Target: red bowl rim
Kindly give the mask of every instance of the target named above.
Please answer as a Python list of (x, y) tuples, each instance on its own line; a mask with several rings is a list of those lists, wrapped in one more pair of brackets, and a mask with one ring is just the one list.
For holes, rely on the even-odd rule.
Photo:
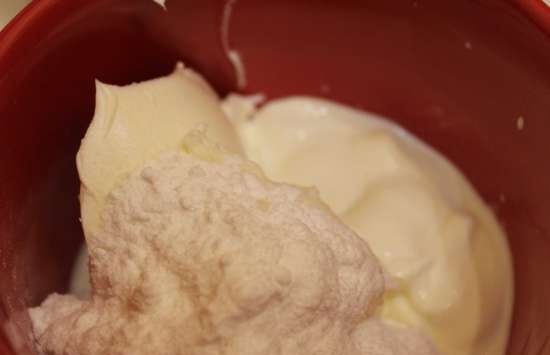
[[(61, 0), (33, 0), (12, 19), (0, 32), (0, 64), (2, 64), (3, 59), (13, 46), (17, 45), (21, 36), (47, 28), (44, 25), (62, 18), (65, 13), (69, 13), (75, 8), (99, 0), (72, 0), (69, 2)], [(547, 4), (544, 0), (502, 0), (511, 2), (550, 37), (550, 0)], [(51, 15), (48, 20), (44, 15), (45, 13)]]

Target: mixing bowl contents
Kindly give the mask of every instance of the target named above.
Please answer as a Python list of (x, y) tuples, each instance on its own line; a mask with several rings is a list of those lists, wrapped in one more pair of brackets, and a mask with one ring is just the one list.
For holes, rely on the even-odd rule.
[(447, 160), (396, 125), (375, 116), (320, 99), (301, 97), (284, 98), (260, 105), (260, 98), (230, 95), (222, 103), (200, 75), (179, 65), (170, 76), (123, 87), (97, 84), (96, 111), (76, 158), (81, 182), (81, 214), (87, 248), (77, 262), (71, 288), (74, 295), (50, 295), (42, 305), (29, 310), (38, 349), (47, 354), (344, 354), (387, 355), (391, 354), (504, 355), (512, 309), (512, 269), (506, 239), (495, 218), (459, 171)]
[[(288, 185), (272, 183), (252, 164), (237, 156), (224, 154), (206, 145), (200, 132), (187, 135), (180, 150), (162, 154), (134, 172), (111, 192), (104, 205), (102, 226), (87, 236), (94, 289), (93, 300), (85, 301), (72, 296), (50, 296), (41, 308), (30, 310), (42, 350), (59, 354), (388, 354), (435, 354), (429, 342), (419, 334), (389, 325), (372, 317), (384, 290), (383, 270), (364, 242), (340, 221), (309, 191)], [(371, 333), (384, 333), (382, 338)]]
[(285, 98), (269, 102), (258, 110), (250, 99), (232, 95), (224, 103), (225, 109), (235, 126), (247, 157), (258, 164), (272, 180), (304, 186), (316, 186), (323, 200), (338, 216), (367, 242), (393, 280), (393, 287), (387, 292), (382, 310), (383, 317), (416, 327), (431, 335), (442, 353), (452, 355), (468, 355), (475, 354), (504, 355), (511, 318), (513, 288), (511, 262), (505, 235), (492, 214), (460, 172), (442, 156), (395, 124), (376, 116), (324, 100), (304, 97)]

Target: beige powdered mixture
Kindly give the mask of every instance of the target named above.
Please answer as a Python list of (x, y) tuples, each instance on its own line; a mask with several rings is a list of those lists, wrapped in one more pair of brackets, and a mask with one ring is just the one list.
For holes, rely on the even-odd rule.
[(46, 354), (83, 355), (139, 355), (143, 354), (222, 355), (417, 355), (437, 354), (427, 339), (418, 333), (388, 325), (373, 316), (384, 291), (384, 273), (366, 243), (347, 227), (322, 204), (314, 192), (288, 185), (269, 182), (253, 164), (239, 157), (219, 152), (203, 143), (200, 136), (191, 135), (182, 151), (167, 152), (132, 174), (108, 196), (102, 218), (102, 228), (87, 237), (93, 293), (91, 300), (84, 300), (68, 295), (52, 295), (39, 307), (30, 310), (38, 348)]

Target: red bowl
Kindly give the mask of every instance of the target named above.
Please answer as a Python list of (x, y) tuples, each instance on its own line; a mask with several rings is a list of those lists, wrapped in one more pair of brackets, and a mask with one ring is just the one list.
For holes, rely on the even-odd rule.
[[(485, 0), (319, 1), (265, 1), (241, 0), (236, 2), (230, 24), (230, 44), (242, 54), (248, 77), (247, 93), (263, 92), (270, 97), (295, 94), (324, 96), (393, 118), (445, 154), (463, 170), (496, 213), (507, 232), (513, 253), (516, 282), (514, 317), (508, 354), (550, 354), (550, 281), (550, 49), (550, 13), (538, 0), (512, 1)], [(78, 183), (74, 157), (93, 111), (95, 78), (109, 83), (124, 84), (168, 73), (178, 59), (202, 72), (221, 94), (236, 89), (234, 71), (223, 50), (220, 29), (225, 1), (167, 1), (168, 12), (149, 0), (44, 0), (35, 1), (0, 34), (0, 329), (12, 339), (12, 345), (0, 339), (0, 354), (32, 354), (26, 307), (38, 304), (51, 291), (65, 292), (68, 276), (83, 234), (78, 219)], [(520, 116), (525, 124), (521, 131), (516, 124)]]

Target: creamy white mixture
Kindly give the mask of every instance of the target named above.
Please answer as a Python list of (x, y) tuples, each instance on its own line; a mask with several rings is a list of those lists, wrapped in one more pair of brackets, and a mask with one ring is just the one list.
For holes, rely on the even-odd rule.
[(383, 323), (372, 316), (384, 293), (384, 277), (382, 269), (366, 243), (340, 221), (311, 191), (268, 181), (257, 167), (237, 156), (223, 154), (204, 144), (201, 134), (191, 133), (180, 151), (165, 153), (134, 172), (109, 194), (105, 204), (101, 228), (87, 236), (94, 291), (91, 300), (81, 300), (73, 296), (51, 295), (41, 307), (30, 310), (39, 345), (43, 351), (56, 354), (231, 354), (238, 355), (312, 354), (373, 355), (367, 349), (374, 349), (381, 354), (436, 354), (429, 342), (418, 333)]
[(246, 98), (230, 94), (223, 106), (237, 130), (246, 156), (260, 165), (272, 180), (319, 188), (323, 201), (367, 242), (395, 282), (395, 288), (387, 294), (381, 316), (419, 328), (431, 335), (442, 352), (449, 355), (502, 355), (505, 351), (511, 318), (513, 292), (511, 260), (505, 236), (492, 214), (459, 171), (443, 157), (395, 124), (376, 116), (324, 100), (307, 97), (294, 97), (271, 101), (256, 110), (257, 97)]
[[(141, 348), (157, 353), (215, 354), (225, 351), (229, 354), (309, 354), (322, 348), (321, 354), (431, 354), (436, 352), (420, 331), (432, 338), (443, 355), (503, 355), (509, 326), (512, 300), (511, 266), (505, 238), (492, 215), (459, 172), (449, 162), (393, 124), (363, 112), (313, 98), (292, 98), (274, 101), (256, 109), (257, 100), (230, 95), (222, 105), (207, 84), (192, 71), (180, 67), (170, 76), (127, 87), (115, 87), (98, 83), (96, 113), (78, 155), (83, 226), (91, 254), (93, 297), (87, 302), (68, 296), (51, 296), (42, 307), (31, 311), (39, 346), (57, 353), (64, 348), (79, 354), (119, 351), (138, 355)], [(269, 179), (308, 187), (315, 186), (337, 219), (310, 194), (290, 186), (271, 183), (252, 167), (235, 156), (215, 153), (199, 144), (186, 144), (187, 153), (181, 151), (183, 136), (198, 125), (217, 144), (258, 163)], [(72, 291), (84, 298), (89, 297), (85, 250), (75, 268)], [(241, 266), (230, 272), (197, 267), (227, 257)], [(220, 255), (202, 248), (215, 240), (221, 241)], [(376, 261), (369, 255), (367, 242), (388, 274), (382, 275)], [(293, 260), (282, 274), (275, 266), (284, 259)], [(243, 288), (246, 303), (230, 290)], [(311, 240), (311, 247), (293, 243), (298, 240)], [(354, 246), (340, 256), (342, 243)], [(353, 229), (361, 240), (343, 226), (340, 220)], [(196, 165), (203, 171), (192, 176)], [(238, 226), (227, 222), (239, 218)], [(384, 304), (377, 308), (383, 292)], [(316, 214), (315, 224), (308, 218)]]

